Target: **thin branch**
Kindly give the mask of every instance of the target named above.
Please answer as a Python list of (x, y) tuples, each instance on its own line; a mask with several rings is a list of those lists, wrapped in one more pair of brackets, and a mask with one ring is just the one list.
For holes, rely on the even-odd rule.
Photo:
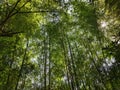
[(26, 13), (24, 14), (29, 13), (36, 13), (49, 12), (60, 12), (56, 10), (55, 11), (53, 10), (39, 10), (37, 11), (23, 11), (17, 12), (22, 14)]
[[(8, 15), (0, 24), (1, 28), (8, 20), (8, 19), (17, 14), (29, 1), (29, 0), (26, 2), (15, 12), (14, 11), (18, 4), (21, 0), (18, 0), (13, 8)], [(13, 12), (14, 12), (14, 13), (13, 14)]]
[(4, 32), (6, 33), (2, 33), (1, 32), (0, 37), (12, 37), (14, 35), (19, 34), (24, 32), (12, 32), (8, 33)]
[(11, 16), (11, 13), (14, 11), (18, 4), (21, 0), (18, 0), (15, 5), (12, 9), (7, 16), (0, 24), (0, 25), (4, 25), (5, 21), (6, 23), (7, 21)]

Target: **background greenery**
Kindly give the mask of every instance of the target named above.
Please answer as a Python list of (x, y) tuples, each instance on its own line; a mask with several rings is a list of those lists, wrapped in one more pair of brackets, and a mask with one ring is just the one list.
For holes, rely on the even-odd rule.
[(1, 0), (0, 3), (0, 90), (119, 90), (120, 88), (120, 4), (120, 0)]

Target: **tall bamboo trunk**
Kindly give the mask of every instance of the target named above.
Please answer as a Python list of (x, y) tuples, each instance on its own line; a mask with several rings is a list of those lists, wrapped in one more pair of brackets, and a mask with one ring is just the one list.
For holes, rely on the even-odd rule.
[(62, 46), (64, 56), (66, 69), (67, 77), (67, 79), (69, 87), (70, 90), (74, 90), (73, 77), (72, 78), (71, 66), (70, 65), (68, 56), (65, 54), (69, 51), (67, 51), (65, 46), (64, 43), (65, 43), (63, 38), (62, 36), (61, 43), (61, 48)]
[(49, 38), (49, 85), (48, 90), (51, 90), (51, 37), (49, 35), (48, 40)]
[(79, 85), (79, 84), (76, 71), (77, 70), (75, 66), (76, 66), (75, 63), (74, 55), (72, 51), (72, 49), (68, 36), (66, 34), (67, 43), (68, 41), (68, 46), (70, 54), (72, 67), (73, 73), (74, 77), (73, 75), (74, 79), (74, 85), (77, 87), (74, 87), (78, 89), (76, 90), (80, 90)]
[(46, 32), (44, 30), (44, 90), (47, 90), (47, 43)]
[[(17, 38), (16, 38), (14, 46), (14, 51), (12, 53), (12, 60), (10, 64), (9, 68), (12, 69), (12, 66), (15, 59), (15, 55), (17, 40), (18, 42)], [(10, 72), (11, 74), (10, 70), (9, 72), (5, 86), (5, 90), (8, 90), (9, 86), (9, 85), (10, 81), (9, 83), (10, 79)]]
[(28, 49), (29, 40), (27, 38), (26, 47), (23, 58), (21, 67), (18, 74), (17, 82), (15, 88), (15, 90), (17, 90), (18, 85), (22, 72), (23, 68), (26, 58), (27, 49)]
[(93, 63), (94, 66), (96, 70), (97, 71), (100, 78), (100, 80), (102, 83), (104, 89), (107, 90), (108, 90), (105, 84), (104, 80), (98, 67), (97, 66), (96, 61), (95, 63), (93, 52), (92, 53), (90, 45), (86, 45), (85, 42), (83, 42), (84, 46), (89, 49), (89, 54)]

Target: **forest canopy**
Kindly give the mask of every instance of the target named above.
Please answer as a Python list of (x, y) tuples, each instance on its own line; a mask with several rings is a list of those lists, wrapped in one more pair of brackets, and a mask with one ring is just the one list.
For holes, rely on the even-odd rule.
[(0, 0), (0, 90), (119, 90), (120, 88), (120, 4), (120, 0)]

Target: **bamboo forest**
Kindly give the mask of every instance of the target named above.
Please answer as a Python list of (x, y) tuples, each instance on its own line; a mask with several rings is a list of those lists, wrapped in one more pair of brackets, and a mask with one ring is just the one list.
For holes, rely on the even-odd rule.
[(120, 0), (0, 0), (0, 90), (120, 90)]

